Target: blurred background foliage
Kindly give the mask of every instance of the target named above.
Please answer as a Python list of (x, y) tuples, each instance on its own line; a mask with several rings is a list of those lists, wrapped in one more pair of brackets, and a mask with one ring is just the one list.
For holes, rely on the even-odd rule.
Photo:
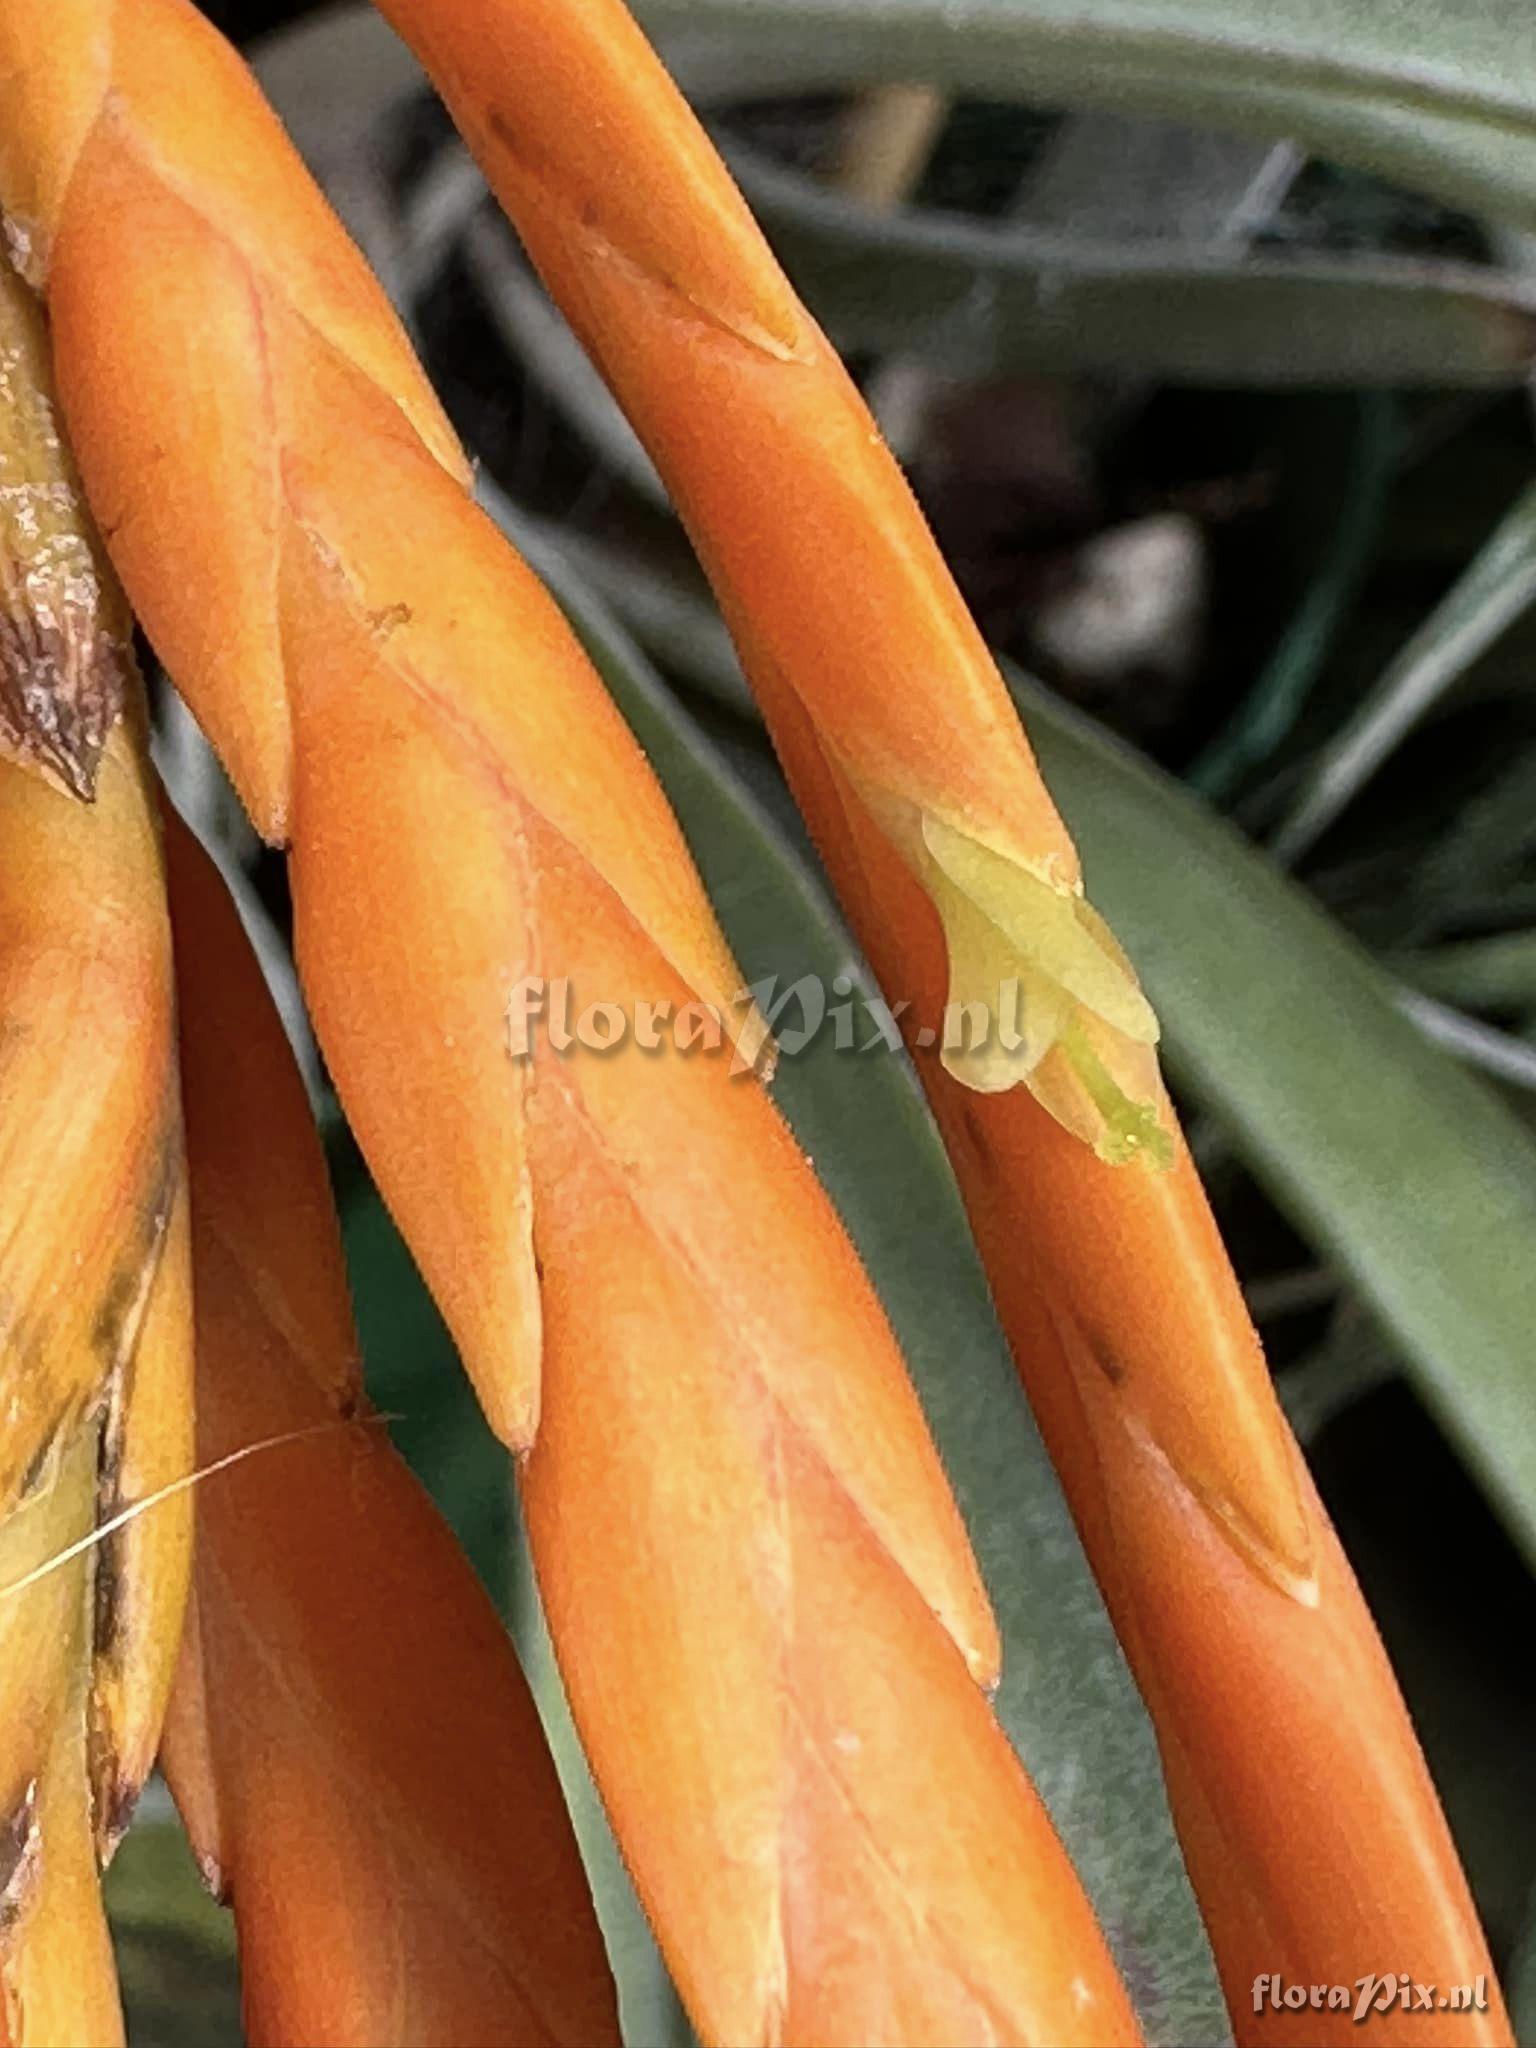
[[(638, 9), (716, 133), (794, 278), (857, 374), (1009, 673), (1094, 885), (1161, 1007), (1172, 1076), (1286, 1403), (1397, 1664), (1527, 2039), (1536, 2043), (1536, 1586), (1536, 689), (1536, 495), (1530, 381), (1536, 350), (1536, 44), (1516, 0), (649, 0)], [(410, 63), (364, 10), (284, 0), (204, 0), (206, 13), (248, 47), (295, 135), (407, 316), (480, 471), (485, 502), (556, 589), (669, 789), (748, 978), (864, 972), (823, 886), (721, 629), (649, 462), (569, 338)], [(780, 1068), (779, 1098), (859, 1243), (911, 1361), (998, 1605), (1009, 1657), (999, 1709), (1092, 1889), (1154, 2042), (1221, 2042), (1226, 2027), (1161, 1796), (1151, 1739), (994, 1323), (948, 1173), (902, 1060), (832, 1055), (825, 1044)], [(635, 2045), (688, 2039), (580, 1763), (519, 1546), (508, 1473), (319, 1073), (293, 989), (280, 862), (257, 850), (196, 736), (165, 702), (162, 758), (239, 889), (313, 1077), (343, 1212), (371, 1388), (519, 1637), (577, 1814)], [(238, 2040), (228, 1921), (202, 1894), (167, 1803), (153, 1792), (109, 1882), (134, 2039), (149, 2045)]]

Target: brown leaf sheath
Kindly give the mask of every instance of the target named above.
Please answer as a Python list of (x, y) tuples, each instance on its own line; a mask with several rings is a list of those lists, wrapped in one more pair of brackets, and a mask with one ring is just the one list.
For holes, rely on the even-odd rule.
[[(65, 722), (38, 696), (44, 679), (35, 671), (14, 698), (44, 737), (0, 764), (0, 1694), (0, 2038), (22, 2048), (120, 2039), (115, 1979), (96, 1886), (97, 1858), (110, 1853), (153, 1757), (179, 1636), (191, 1538), (187, 1503), (174, 1500), (56, 1571), (22, 1587), (19, 1582), (130, 1499), (187, 1469), (191, 1456), (191, 1345), (168, 933), (157, 822), (144, 765), (142, 711), (135, 695), (90, 765), (97, 793), (88, 805), (36, 772)], [(93, 540), (51, 417), (41, 320), (24, 287), (0, 259), (0, 355), (7, 369), (0, 413), (0, 471), (28, 465), (23, 511), (0, 531), (4, 589), (55, 619), (61, 584), (43, 559), (66, 566), (76, 647), (126, 646), (122, 596), (91, 569)]]
[(47, 384), (46, 347), (39, 321), (18, 287), (9, 283), (0, 292), (0, 404), (8, 423), (0, 439), (0, 757), (31, 766), (78, 796), (92, 796), (101, 748), (132, 682), (127, 610), (81, 514), (78, 484), (42, 389)]
[[(1251, 1983), (1264, 1970), (1304, 1983), (1351, 1982), (1366, 1970), (1407, 1968), (1419, 1980), (1468, 1981), (1489, 1970), (1485, 1945), (1436, 1798), (1377, 1636), (1283, 1419), (1197, 1177), (1174, 1124), (1108, 936), (1059, 975), (1060, 902), (1074, 891), (1078, 866), (997, 675), (894, 463), (830, 347), (793, 296), (706, 138), (617, 0), (380, 0), (433, 76), (545, 277), (644, 437), (708, 569), (799, 799), (886, 992), (911, 1002), (904, 1025), (938, 1044), (947, 994), (967, 994), (964, 954), (1020, 978), (1049, 1018), (1066, 993), (1124, 1098), (1096, 1125), (1060, 1071), (1064, 1037), (1017, 1086), (913, 1044), (961, 1180), (1016, 1355), (1158, 1726), (1178, 1819), (1242, 2041), (1358, 2040), (1346, 2014), (1253, 2015)], [(1369, 2023), (1401, 2041), (1507, 2041), (1496, 1992), (1487, 2015), (1385, 2015)], [(1105, 1161), (1127, 1134), (1170, 1168)], [(1117, 1122), (1140, 1096), (1157, 1125)]]
[(295, 1431), (314, 1431), (210, 1476), (199, 1489), (192, 1619), (167, 1731), (164, 1763), (204, 1867), (233, 1904), (239, 1929), (246, 2029), (254, 2048), (371, 2048), (408, 2041), (587, 2048), (618, 2040), (614, 1992), (576, 1844), (535, 1708), (499, 1619), (427, 1498), (368, 1413), (357, 1371), (340, 1245), (323, 1157), (281, 1025), (220, 879), (182, 827), (170, 834), (196, 1276), (199, 1464)]
[(232, 55), (183, 0), (15, 0), (0, 13), (0, 196), (48, 293), (66, 411), (87, 487), (138, 611), (269, 834), (290, 836), (301, 970), (332, 1071), (375, 1173), (452, 1325), (494, 1424), (526, 1457), (528, 1519), (562, 1672), (616, 1831), (699, 2029), (713, 2042), (1120, 2042), (1136, 2030), (1095, 1922), (1045, 1815), (973, 1684), (996, 1670), (996, 1635), (949, 1492), (884, 1318), (827, 1202), (754, 1077), (730, 1077), (727, 1058), (643, 1050), (511, 1058), (506, 1006), (520, 976), (574, 976), (573, 1002), (716, 1003), (748, 1040), (732, 964), (678, 830), (642, 757), (550, 600), (467, 497), (462, 463), (388, 309)]

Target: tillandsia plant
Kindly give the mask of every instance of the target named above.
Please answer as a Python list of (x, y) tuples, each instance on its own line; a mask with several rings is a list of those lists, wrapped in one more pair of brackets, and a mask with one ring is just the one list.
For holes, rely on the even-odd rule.
[[(0, 281), (0, 2048), (114, 2042), (124, 2032), (98, 1884), (157, 1750), (205, 1882), (232, 1910), (252, 2048), (681, 2040), (738, 2048), (1109, 2048), (1141, 2039), (1495, 2048), (1513, 2038), (1477, 1912), (1388, 1658), (1290, 1427), (1158, 1064), (1159, 1021), (1037, 765), (1009, 688), (855, 382), (790, 285), (710, 141), (620, 0), (378, 0), (422, 63), (640, 443), (580, 362), (558, 370), (650, 499), (679, 513), (719, 607), (782, 770), (926, 1093), (1007, 1340), (1146, 1711), (1110, 1653), (1051, 1705), (1074, 1723), (1108, 1692), (1156, 1736), (1163, 1777), (1103, 1788), (1110, 1850), (1163, 1885), (1142, 1916), (1187, 1914), (1189, 1986), (1154, 1983), (1129, 1878), (1104, 1888), (1104, 1840), (1059, 1821), (1102, 1753), (1085, 1737), (1041, 1794), (991, 1704), (1005, 1644), (884, 1305), (825, 1189), (839, 1166), (781, 1118), (792, 1092), (694, 862), (688, 778), (714, 774), (687, 731), (619, 691), (498, 526), (402, 321), (241, 62), (190, 0), (0, 0), (0, 214), (19, 274)], [(300, 1077), (226, 887), (156, 786), (126, 602), (267, 842), (261, 886), (291, 913), (298, 975), (340, 1113), (330, 1127), (343, 1188), (354, 1137), (515, 1468), (526, 1581), (508, 1633), (364, 1393), (325, 1158)], [(888, 209), (944, 126), (945, 94), (901, 68), (928, 0), (827, 1), (850, 48), (888, 15), (898, 39), (845, 135), (850, 159), (897, 129), (898, 168), (845, 164), (844, 191)], [(742, 35), (772, 81), (825, 82), (795, 37), (818, 0), (655, 0), (645, 18)], [(948, 28), (1066, 64), (1078, 0), (933, 0)], [(391, 288), (407, 280), (458, 161), (396, 245), (377, 161), (347, 198)], [(1521, 295), (1448, 281), (1479, 376), (1508, 374)], [(1084, 0), (1130, 101), (1178, 99), (1163, 56)], [(1322, 134), (1350, 147), (1382, 126), (1354, 25)], [(1399, 156), (1484, 199), (1502, 175), (1458, 134)], [(1518, 520), (1451, 637), (1512, 606), (1527, 542)], [(687, 2017), (639, 2010), (635, 1898)], [(1335, 760), (1288, 828), (1301, 845), (1353, 772)], [(1007, 1562), (1053, 1588), (1069, 1529)], [(649, 567), (630, 581), (633, 615), (656, 622), (672, 599)], [(745, 891), (773, 886), (771, 834), (751, 825)], [(681, 827), (656, 779), (679, 730)], [(1490, 1173), (1518, 1194), (1528, 1171), (1501, 1137)], [(1307, 90), (1270, 79), (1271, 101), (1306, 128)], [(928, 1125), (924, 1200), (953, 1194)], [(1409, 281), (1382, 273), (1371, 287), (1399, 314)], [(747, 188), (794, 212), (760, 163)]]
[[(1240, 2038), (1351, 2039), (1354, 2014), (1254, 2015), (1246, 1994), (1266, 1968), (1308, 1984), (1343, 1982), (1362, 1953), (1414, 1953), (1445, 1983), (1489, 1974), (1488, 1952), (1433, 1789), (1374, 1629), (1271, 1388), (1258, 1343), (1156, 1070), (1154, 1016), (1123, 953), (1084, 897), (1076, 852), (1041, 780), (1003, 681), (853, 383), (783, 277), (702, 130), (617, 0), (571, 8), (555, 0), (384, 0), (384, 10), (415, 44), (549, 285), (643, 435), (707, 569), (801, 808), (905, 1032), (956, 1167), (1007, 1333), (1159, 1733), (1174, 1811)], [(1493, 2009), (1452, 2024), (1441, 2012), (1380, 2019), (1425, 2041), (1506, 2039), (1505, 2016)], [(947, 1050), (946, 1005), (981, 1011), (980, 1049)], [(1253, 1742), (1254, 1698), (1270, 1703), (1270, 1738)], [(1003, 990), (1021, 1000), (1022, 1029), (1004, 1033)], [(1392, 1812), (1392, 1840), (1375, 1840), (1363, 1817)]]
[(508, 1043), (513, 984), (569, 965), (658, 1012), (729, 1008), (739, 980), (662, 795), (556, 609), (466, 493), (467, 468), (391, 312), (238, 62), (184, 0), (104, 1), (69, 13), (27, 6), (0, 15), (0, 197), (48, 305), (62, 398), (90, 499), (141, 620), (218, 745), (263, 832), (289, 842), (300, 964), (320, 1036), (352, 1123), (458, 1339), (490, 1419), (520, 1453), (530, 1539), (565, 1685), (619, 1842), (697, 2026), (713, 2041), (1010, 2038), (1092, 2044), (1136, 2039), (1135, 2020), (1085, 1895), (979, 1689), (997, 1678), (996, 1631), (956, 1512), (885, 1320), (826, 1199), (748, 1068), (765, 1060), (758, 1018), (741, 1014), (716, 1058), (648, 1060), (638, 1046), (577, 1068)]

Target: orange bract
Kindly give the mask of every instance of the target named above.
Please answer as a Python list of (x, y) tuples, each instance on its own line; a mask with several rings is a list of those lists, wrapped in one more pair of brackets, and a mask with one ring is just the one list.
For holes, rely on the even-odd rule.
[(548, 598), (468, 499), (463, 468), (379, 291), (291, 156), (241, 68), (183, 0), (38, 1), (0, 15), (0, 199), (23, 224), (51, 307), (62, 391), (87, 485), (136, 608), (267, 832), (290, 838), (300, 964), (324, 1049), (354, 1128), (452, 1326), (494, 1425), (521, 1451), (535, 1561), (580, 1731), (634, 1878), (698, 2027), (713, 2042), (970, 2039), (1104, 2045), (1135, 2039), (1134, 2021), (1092, 1915), (1049, 1822), (975, 1686), (996, 1674), (996, 1632), (950, 1495), (882, 1312), (824, 1196), (754, 1076), (673, 1048), (558, 1057), (543, 1032), (528, 1059), (513, 1057), (506, 1011), (519, 981), (572, 976), (578, 1002), (716, 1004), (745, 1051), (761, 1040), (675, 823), (631, 736)]
[(572, 1832), (535, 1709), (497, 1615), (440, 1520), (368, 1411), (357, 1375), (339, 1241), (324, 1164), (297, 1072), (235, 912), (210, 865), (179, 827), (170, 839), (197, 1286), (199, 1463), (276, 1439), (237, 1468), (209, 1474), (197, 1496), (197, 1560), (189, 1632), (167, 1731), (165, 1765), (206, 1873), (236, 1909), (247, 2033), (255, 2045), (433, 2041), (594, 2044), (618, 2039), (612, 1986)]
[[(892, 459), (828, 344), (793, 297), (710, 145), (617, 0), (380, 0), (436, 80), (549, 285), (645, 439), (708, 571), (798, 797), (883, 986), (910, 1005), (903, 1020), (958, 1172), (1012, 1343), (1160, 1735), (1177, 1816), (1241, 2040), (1356, 2040), (1347, 2013), (1252, 2013), (1252, 1980), (1266, 1970), (1305, 1983), (1347, 1981), (1384, 1966), (1448, 1984), (1489, 1973), (1485, 1944), (1422, 1759), (1371, 1623), (1272, 1394), (1259, 1347), (1156, 1073), (1153, 1021), (1113, 940), (1078, 897), (1077, 857), (1038, 775), (1006, 693)], [(947, 998), (979, 999), (997, 1011), (1007, 980), (1023, 995), (1023, 1044), (1013, 1056), (939, 1053)], [(1490, 2043), (1509, 2039), (1495, 1992), (1489, 2014), (1380, 2015), (1370, 2023), (1400, 2040)]]

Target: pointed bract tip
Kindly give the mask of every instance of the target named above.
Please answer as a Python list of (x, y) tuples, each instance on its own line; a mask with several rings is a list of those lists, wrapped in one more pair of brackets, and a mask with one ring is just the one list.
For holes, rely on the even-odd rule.
[(1266, 1516), (1262, 1523), (1231, 1498), (1196, 1486), (1190, 1490), (1236, 1552), (1285, 1596), (1306, 1608), (1317, 1608), (1321, 1597), (1315, 1557), (1303, 1526), (1294, 1531), (1285, 1528), (1277, 1516)]

